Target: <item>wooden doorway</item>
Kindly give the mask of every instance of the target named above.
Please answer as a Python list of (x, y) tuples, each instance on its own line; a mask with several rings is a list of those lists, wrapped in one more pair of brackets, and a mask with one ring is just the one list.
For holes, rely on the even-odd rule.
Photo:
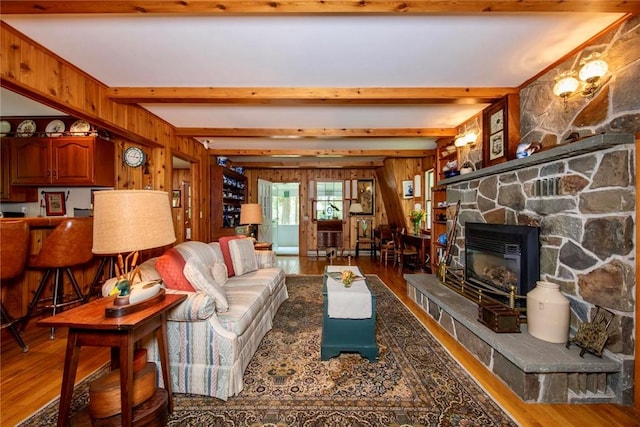
[(173, 219), (176, 236), (176, 244), (182, 242), (198, 238), (198, 222), (194, 213), (199, 212), (198, 203), (198, 198), (193, 196), (198, 193), (197, 185), (198, 179), (197, 173), (198, 171), (198, 162), (192, 159), (185, 157), (181, 154), (174, 153), (172, 157), (172, 180), (171, 199)]

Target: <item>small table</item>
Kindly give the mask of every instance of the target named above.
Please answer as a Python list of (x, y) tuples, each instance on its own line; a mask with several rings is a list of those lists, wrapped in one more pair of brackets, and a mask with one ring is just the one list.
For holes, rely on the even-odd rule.
[(141, 311), (119, 317), (109, 318), (105, 317), (105, 308), (113, 302), (113, 298), (102, 298), (86, 304), (39, 321), (38, 326), (58, 328), (69, 327), (65, 357), (57, 426), (63, 427), (69, 424), (70, 407), (81, 345), (91, 346), (111, 347), (111, 370), (120, 368), (122, 426), (132, 426), (133, 378), (133, 358), (135, 342), (152, 332), (156, 334), (160, 352), (163, 380), (168, 396), (168, 413), (172, 412), (173, 406), (168, 359), (167, 332), (167, 311), (186, 299), (186, 295), (167, 294), (163, 300)]
[(256, 242), (258, 241), (254, 242), (254, 249), (257, 250), (272, 250), (273, 245), (272, 242)]
[[(354, 268), (350, 266), (326, 266), (323, 284), (324, 311), (321, 344), (321, 360), (327, 360), (338, 355), (342, 352), (359, 352), (362, 356), (367, 358), (371, 362), (377, 362), (378, 348), (376, 340), (376, 299), (365, 280), (365, 285), (369, 291), (371, 298), (371, 317), (360, 319), (336, 318), (329, 317), (328, 308), (327, 272), (332, 271), (340, 271), (347, 268)], [(356, 267), (360, 276), (363, 273)]]
[(403, 242), (408, 245), (416, 247), (419, 253), (420, 263), (420, 270), (424, 272), (427, 268), (427, 264), (429, 260), (428, 255), (429, 248), (431, 243), (431, 234), (402, 234), (401, 237)]

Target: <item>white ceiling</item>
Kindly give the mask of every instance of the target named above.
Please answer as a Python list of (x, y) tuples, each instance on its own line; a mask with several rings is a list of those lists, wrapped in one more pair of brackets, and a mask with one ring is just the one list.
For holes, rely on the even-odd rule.
[(3, 88), (0, 88), (0, 115), (5, 116), (63, 116), (65, 113), (36, 102), (30, 99)]
[[(620, 18), (618, 13), (516, 13), (470, 14), (381, 15), (252, 15), (218, 16), (120, 14), (38, 15), (3, 15), (2, 20), (110, 87), (381, 87), (517, 87)], [(359, 105), (272, 105), (142, 104), (145, 108), (177, 127), (214, 128), (360, 129), (377, 128), (454, 128), (482, 110), (487, 104)], [(237, 146), (240, 140), (210, 137), (208, 147)], [(340, 147), (368, 147), (372, 140), (342, 139)], [(2, 93), (1, 105), (2, 115), (15, 115), (7, 103), (9, 97)], [(420, 138), (415, 141), (419, 146), (432, 148), (434, 138)], [(312, 138), (308, 143), (320, 147), (328, 141)], [(396, 148), (398, 141), (391, 139), (379, 142)], [(265, 140), (244, 140), (240, 145), (255, 143), (265, 144)]]

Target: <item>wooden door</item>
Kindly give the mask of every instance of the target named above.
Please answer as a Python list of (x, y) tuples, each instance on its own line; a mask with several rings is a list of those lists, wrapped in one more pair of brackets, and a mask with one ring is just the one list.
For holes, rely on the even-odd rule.
[(263, 223), (259, 227), (259, 231), (258, 235), (260, 241), (273, 242), (273, 229), (272, 206), (272, 182), (258, 178), (258, 202), (261, 206), (263, 215)]
[(52, 171), (51, 167), (49, 139), (43, 138), (14, 138), (10, 140), (11, 155), (11, 183), (14, 185), (38, 185), (51, 183), (52, 177)]
[(52, 183), (62, 185), (66, 185), (85, 184), (90, 185), (94, 183), (94, 164), (93, 153), (94, 143), (92, 138), (81, 138), (73, 137), (71, 138), (56, 138), (51, 140), (51, 154), (53, 174), (52, 175)]

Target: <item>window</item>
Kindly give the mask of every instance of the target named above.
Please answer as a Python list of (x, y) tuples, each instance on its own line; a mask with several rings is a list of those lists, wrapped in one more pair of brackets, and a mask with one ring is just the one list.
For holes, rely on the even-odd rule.
[(316, 186), (315, 215), (315, 219), (320, 220), (341, 220), (344, 218), (343, 214), (344, 210), (343, 195), (343, 181), (317, 181)]

